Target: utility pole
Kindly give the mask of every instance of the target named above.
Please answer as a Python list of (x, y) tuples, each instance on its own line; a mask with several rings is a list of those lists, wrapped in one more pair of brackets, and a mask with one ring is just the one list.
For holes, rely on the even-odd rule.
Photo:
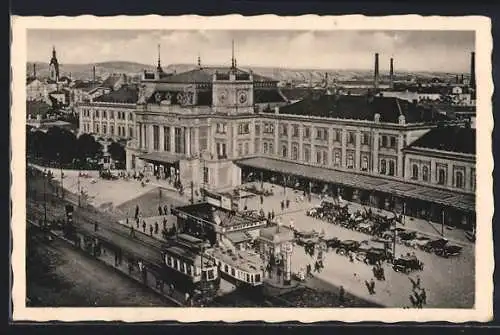
[(194, 204), (194, 183), (195, 182), (191, 181), (191, 203)]
[(77, 184), (78, 185), (77, 187), (78, 191), (77, 189), (78, 195), (78, 207), (81, 207), (81, 193), (80, 176), (81, 172), (80, 170), (78, 171)]
[(445, 217), (445, 213), (443, 208), (442, 212), (442, 216), (441, 233), (442, 237), (444, 237), (444, 229)]
[(46, 185), (46, 180), (47, 176), (45, 172), (43, 174), (43, 178), (44, 196), (44, 227), (47, 223), (47, 208)]

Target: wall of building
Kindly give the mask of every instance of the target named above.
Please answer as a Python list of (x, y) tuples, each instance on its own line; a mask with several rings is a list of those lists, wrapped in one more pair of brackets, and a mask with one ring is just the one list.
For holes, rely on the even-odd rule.
[(97, 103), (87, 103), (85, 104), (80, 104), (76, 107), (79, 117), (79, 134), (95, 134), (107, 138), (120, 139), (135, 138), (135, 104), (115, 104), (107, 103), (103, 104)]
[(439, 188), (473, 194), (476, 188), (475, 156), (453, 153), (442, 154), (422, 151), (421, 153), (412, 152), (405, 155), (405, 180), (410, 182), (417, 183), (424, 185), (427, 184)]

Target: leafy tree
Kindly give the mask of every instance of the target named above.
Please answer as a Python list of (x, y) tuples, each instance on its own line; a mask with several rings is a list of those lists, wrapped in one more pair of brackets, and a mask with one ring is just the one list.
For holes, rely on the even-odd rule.
[(77, 150), (76, 143), (76, 139), (75, 135), (71, 132), (67, 130), (57, 127), (53, 127), (48, 130), (46, 137), (46, 143), (45, 157), (53, 162), (57, 162), (63, 164), (71, 163), (76, 154)]
[(83, 161), (87, 158), (94, 158), (99, 157), (102, 152), (102, 145), (95, 140), (94, 137), (88, 134), (83, 134), (77, 138), (77, 153), (76, 157)]
[(122, 145), (117, 142), (113, 142), (109, 145), (108, 150), (109, 154), (110, 153), (112, 159), (119, 162), (124, 162), (126, 159), (126, 154), (125, 149)]

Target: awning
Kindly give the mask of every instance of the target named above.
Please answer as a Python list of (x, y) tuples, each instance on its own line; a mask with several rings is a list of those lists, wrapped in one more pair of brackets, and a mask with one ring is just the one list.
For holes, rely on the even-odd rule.
[(252, 237), (248, 234), (245, 232), (239, 231), (235, 231), (237, 232), (231, 232), (226, 234), (226, 236), (232, 243), (236, 244), (252, 240)]
[(141, 159), (146, 161), (159, 163), (174, 164), (178, 162), (181, 158), (180, 156), (167, 152), (152, 152), (150, 153), (149, 153), (138, 156)]
[(269, 158), (259, 157), (241, 160), (236, 162), (238, 165), (280, 173), (294, 175), (324, 182), (337, 184), (370, 191), (377, 191), (401, 197), (427, 201), (432, 203), (436, 203), (469, 212), (475, 212), (475, 195), (471, 194), (463, 194), (451, 191), (425, 186), (378, 177), (316, 167)]

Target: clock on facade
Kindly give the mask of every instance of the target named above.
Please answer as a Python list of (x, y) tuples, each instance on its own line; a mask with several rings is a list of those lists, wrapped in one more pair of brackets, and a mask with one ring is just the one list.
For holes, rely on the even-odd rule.
[(241, 92), (239, 92), (238, 96), (238, 100), (240, 104), (242, 104), (246, 103), (247, 99), (247, 93), (243, 91)]

